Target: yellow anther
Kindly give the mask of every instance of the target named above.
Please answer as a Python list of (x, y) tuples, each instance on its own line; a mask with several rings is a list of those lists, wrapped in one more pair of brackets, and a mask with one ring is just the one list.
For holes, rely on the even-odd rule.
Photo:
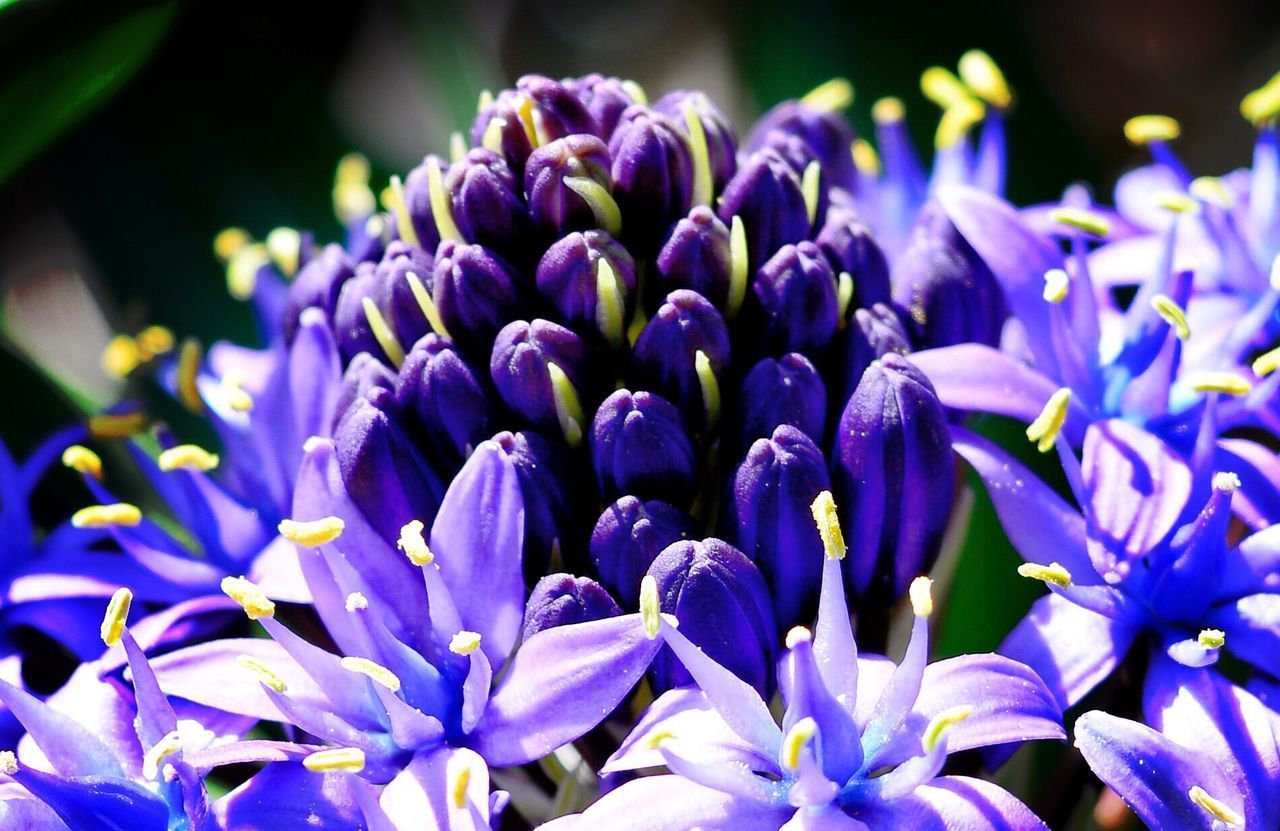
[(910, 584), (908, 594), (914, 615), (918, 617), (927, 617), (931, 615), (934, 607), (931, 587), (933, 581), (925, 576), (918, 576)]
[(1189, 374), (1188, 381), (1194, 390), (1203, 393), (1220, 393), (1233, 396), (1243, 396), (1252, 391), (1252, 383), (1247, 379), (1230, 371), (1200, 371)]
[(455, 163), (463, 160), (467, 155), (469, 148), (466, 140), (462, 133), (458, 131), (454, 131), (450, 137), (450, 160)]
[(525, 133), (531, 148), (536, 149), (542, 144), (534, 117), (534, 102), (527, 95), (521, 94), (516, 98), (515, 111), (518, 120)]
[(169, 353), (174, 348), (175, 340), (173, 332), (166, 327), (159, 325), (151, 325), (140, 331), (135, 339), (138, 352), (144, 361), (148, 361), (160, 355)]
[(837, 278), (837, 294), (839, 321), (839, 325), (842, 330), (848, 321), (850, 305), (852, 301), (855, 288), (855, 284), (852, 275), (842, 270)]
[(345, 155), (338, 162), (335, 173), (335, 182), (342, 184), (367, 184), (370, 179), (371, 171), (368, 159), (360, 153), (353, 152)]
[(284, 693), (288, 690), (286, 681), (268, 665), (259, 659), (248, 655), (238, 655), (235, 661), (238, 666), (254, 674), (258, 680), (272, 690), (278, 693)]
[(556, 414), (563, 434), (570, 447), (576, 447), (582, 442), (583, 434), (584, 412), (576, 389), (567, 375), (555, 362), (548, 362), (547, 366)]
[(726, 317), (730, 319), (735, 317), (745, 298), (748, 280), (749, 256), (745, 226), (740, 216), (733, 215), (730, 225), (730, 245), (731, 279), (726, 306)]
[(345, 522), (338, 516), (327, 516), (316, 520), (300, 521), (292, 519), (283, 519), (278, 526), (279, 533), (288, 540), (304, 547), (315, 548), (333, 541), (339, 537), (345, 529)]
[(815, 160), (809, 163), (803, 172), (801, 183), (803, 195), (810, 226), (816, 221), (819, 200), (821, 193), (820, 187), (821, 183), (821, 164)]
[(1191, 195), (1204, 202), (1215, 205), (1224, 209), (1229, 209), (1234, 205), (1234, 200), (1224, 181), (1218, 177), (1204, 176), (1194, 179), (1188, 188)]
[(1199, 205), (1195, 199), (1184, 193), (1178, 191), (1166, 190), (1155, 194), (1154, 199), (1157, 206), (1178, 214), (1192, 214), (1198, 211)]
[(170, 448), (162, 452), (158, 459), (158, 465), (161, 470), (167, 472), (179, 469), (206, 472), (215, 468), (219, 462), (219, 456), (193, 444), (185, 444)]
[(197, 379), (203, 356), (200, 343), (191, 337), (183, 341), (180, 351), (177, 370), (177, 391), (180, 402), (190, 411), (200, 414), (204, 409), (204, 401), (200, 394)]
[(965, 98), (947, 107), (940, 120), (935, 135), (935, 147), (940, 150), (954, 147), (962, 141), (973, 126), (981, 122), (985, 115), (985, 106), (976, 99)]
[(364, 610), (369, 607), (369, 602), (367, 597), (361, 592), (353, 592), (348, 594), (345, 599), (344, 606), (347, 612), (352, 613)]
[(1198, 806), (1213, 817), (1228, 825), (1243, 826), (1245, 822), (1244, 816), (1223, 802), (1211, 796), (1197, 784), (1188, 791), (1188, 797)]
[(1280, 366), (1280, 346), (1267, 352), (1255, 359), (1252, 365), (1252, 371), (1260, 377), (1264, 377), (1276, 371)]
[(401, 681), (392, 671), (377, 663), (365, 658), (348, 656), (340, 659), (340, 666), (345, 670), (364, 675), (392, 692), (398, 692), (401, 687)]
[(596, 306), (595, 313), (597, 326), (611, 347), (618, 348), (622, 346), (625, 336), (623, 285), (607, 258), (602, 256), (597, 260), (596, 277)]
[(147, 415), (143, 412), (139, 410), (123, 413), (106, 413), (93, 416), (88, 420), (88, 427), (92, 436), (100, 438), (124, 438), (141, 432), (147, 426)]
[(921, 77), (921, 90), (928, 99), (940, 107), (947, 109), (962, 101), (971, 99), (970, 90), (951, 71), (939, 66), (934, 66), (925, 70)]
[(1220, 471), (1215, 473), (1211, 480), (1211, 486), (1216, 491), (1231, 494), (1240, 489), (1242, 485), (1240, 478), (1236, 473), (1229, 471)]
[(376, 198), (369, 184), (371, 172), (369, 162), (362, 154), (350, 153), (340, 160), (336, 169), (332, 198), (335, 215), (345, 226), (371, 216), (376, 210)]
[(182, 747), (178, 731), (174, 730), (166, 734), (151, 748), (145, 753), (142, 762), (142, 774), (145, 779), (154, 780), (159, 776), (161, 764), (165, 758), (181, 751)]
[(648, 105), (648, 98), (647, 94), (641, 85), (636, 81), (629, 79), (624, 79), (621, 84), (622, 88), (632, 100), (635, 104)]
[(340, 772), (357, 773), (363, 770), (365, 765), (365, 753), (361, 748), (334, 748), (314, 752), (303, 759), (303, 766), (310, 771), (322, 773), (333, 772)]
[(125, 629), (133, 595), (130, 589), (123, 586), (114, 592), (108, 603), (100, 628), (100, 637), (106, 646), (111, 647), (119, 643)]
[(692, 206), (711, 205), (713, 182), (708, 143), (703, 125), (697, 113), (693, 101), (688, 101), (684, 108), (684, 119), (689, 139), (689, 146), (693, 170)]
[(1124, 135), (1129, 142), (1136, 146), (1142, 146), (1155, 142), (1167, 142), (1177, 139), (1180, 135), (1180, 126), (1178, 121), (1171, 117), (1163, 115), (1140, 115), (1129, 119), (1124, 126)]
[(1111, 228), (1110, 221), (1104, 216), (1095, 212), (1079, 208), (1063, 206), (1052, 210), (1049, 215), (1052, 221), (1102, 238), (1110, 234)]
[(244, 577), (233, 577), (229, 576), (223, 578), (220, 584), (221, 590), (240, 605), (250, 620), (256, 620), (264, 617), (269, 618), (274, 616), (275, 605), (258, 586)]
[(855, 101), (855, 92), (853, 86), (847, 79), (838, 77), (829, 80), (814, 88), (800, 99), (800, 103), (808, 107), (825, 112), (834, 112), (846, 109)]
[(438, 159), (432, 157), (427, 163), (428, 194), (434, 222), (441, 240), (465, 241), (454, 220), (450, 199), (444, 186), (442, 170)]
[(461, 810), (466, 808), (468, 803), (468, 791), (471, 782), (472, 772), (468, 759), (459, 753), (449, 758), (446, 769), (446, 777), (450, 802), (454, 810)]
[(449, 646), (450, 651), (459, 655), (468, 655), (475, 651), (480, 645), (482, 637), (480, 633), (464, 630), (456, 633), (452, 636)]
[(796, 771), (800, 764), (801, 753), (817, 733), (817, 726), (815, 720), (809, 716), (800, 720), (793, 725), (784, 738), (781, 749), (781, 763), (784, 768), (790, 771)]
[(11, 775), (18, 773), (19, 767), (15, 754), (11, 751), (0, 751), (0, 774)]
[(564, 185), (577, 194), (585, 201), (592, 212), (597, 224), (612, 236), (619, 236), (622, 226), (622, 216), (619, 207), (608, 189), (592, 178), (583, 176), (568, 176), (563, 179)]
[(1056, 304), (1062, 303), (1066, 298), (1069, 292), (1070, 280), (1069, 276), (1065, 270), (1058, 268), (1053, 268), (1045, 272), (1044, 279), (1043, 298), (1048, 302)]
[(645, 575), (642, 579), (640, 588), (639, 605), (643, 626), (647, 637), (651, 640), (658, 636), (661, 621), (660, 604), (656, 579), (651, 575)]
[(421, 247), (421, 243), (413, 224), (408, 211), (402, 182), (399, 176), (393, 175), (389, 179), (388, 209), (393, 213), (400, 238), (406, 242), (417, 247)]
[(214, 238), (213, 249), (216, 257), (225, 264), (241, 249), (252, 242), (251, 236), (243, 228), (235, 227), (229, 227), (217, 233)]
[(811, 512), (821, 538), (825, 554), (828, 559), (844, 559), (847, 549), (833, 496), (830, 490), (824, 490), (811, 502)]
[(419, 566), (431, 565), (435, 558), (422, 534), (425, 527), (423, 522), (415, 519), (402, 526), (398, 540), (397, 545), (414, 565)]
[(503, 131), (507, 123), (505, 119), (498, 117), (490, 118), (482, 137), (482, 146), (494, 153), (501, 154), (503, 150)]
[(664, 728), (660, 728), (648, 736), (645, 740), (644, 745), (649, 749), (657, 749), (667, 742), (671, 741), (677, 738), (676, 733), (670, 729)]
[(251, 395), (244, 389), (243, 384), (237, 373), (229, 372), (221, 378), (220, 383), (228, 405), (235, 412), (250, 412), (254, 406), (254, 401)]
[(1050, 397), (1039, 416), (1026, 428), (1026, 435), (1029, 441), (1037, 442), (1037, 448), (1042, 453), (1046, 453), (1053, 448), (1065, 422), (1071, 398), (1071, 391), (1067, 388), (1060, 388)]
[(137, 526), (142, 521), (142, 513), (137, 506), (127, 503), (115, 503), (111, 504), (89, 506), (76, 511), (71, 518), (71, 524), (78, 528), (94, 528), (127, 527)]
[(962, 705), (949, 708), (940, 712), (934, 716), (928, 724), (922, 736), (922, 744), (925, 751), (929, 752), (935, 749), (947, 729), (967, 719), (972, 714), (972, 707), (967, 705)]
[(905, 118), (905, 107), (900, 98), (890, 96), (877, 100), (872, 107), (872, 117), (877, 124), (890, 124), (900, 122)]
[(270, 232), (266, 238), (265, 245), (271, 260), (284, 277), (292, 277), (297, 271), (302, 251), (302, 236), (296, 229), (285, 227), (277, 227)]
[(721, 395), (718, 380), (708, 355), (703, 350), (697, 350), (695, 354), (695, 370), (700, 387), (708, 429), (715, 426), (718, 422), (721, 409)]
[(85, 475), (91, 476), (95, 479), (102, 480), (103, 468), (100, 457), (91, 450), (81, 445), (73, 445), (65, 449), (60, 459), (63, 465)]
[(866, 139), (858, 138), (851, 143), (851, 155), (854, 163), (859, 172), (867, 176), (876, 177), (880, 175), (882, 168), (880, 157), (874, 147)]
[(227, 264), (226, 277), (229, 292), (236, 300), (248, 300), (253, 296), (257, 282), (257, 276), (260, 269), (272, 263), (271, 258), (266, 246), (261, 243), (253, 243), (243, 247), (234, 254)]
[(987, 103), (999, 109), (1007, 109), (1012, 103), (1012, 93), (1002, 72), (989, 55), (984, 50), (968, 50), (960, 59), (958, 67), (960, 76), (966, 86)]
[(1027, 563), (1018, 566), (1017, 571), (1020, 576), (1037, 580), (1064, 588), (1070, 587), (1072, 583), (1072, 576), (1068, 570), (1057, 562), (1053, 562), (1047, 566), (1041, 564)]
[(427, 290), (418, 275), (409, 270), (406, 274), (406, 279), (416, 302), (432, 329), (440, 336), (449, 339), (450, 335), (441, 318), (438, 309), (431, 295)]
[(1280, 71), (1261, 87), (1252, 91), (1241, 101), (1240, 110), (1243, 116), (1257, 127), (1261, 127), (1280, 116)]
[(491, 91), (487, 89), (482, 89), (478, 95), (477, 108), (477, 113), (492, 106), (494, 102), (494, 97)]
[(372, 299), (366, 296), (362, 298), (362, 308), (372, 333), (392, 365), (398, 369), (403, 364), (405, 357), (405, 352), (394, 332)]
[(1178, 339), (1184, 341), (1190, 339), (1191, 333), (1185, 312), (1177, 303), (1164, 294), (1157, 294), (1151, 298), (1151, 305), (1161, 318), (1173, 328)]
[(785, 644), (788, 649), (793, 649), (802, 643), (808, 643), (812, 641), (812, 634), (811, 630), (803, 626), (796, 626), (788, 631), (785, 640)]
[(1216, 629), (1205, 629), (1199, 632), (1197, 639), (1198, 643), (1202, 646), (1209, 649), (1221, 649), (1225, 644), (1225, 634), (1222, 630)]
[(100, 360), (103, 371), (110, 377), (114, 379), (121, 379), (126, 377), (136, 369), (143, 361), (135, 339), (129, 335), (119, 334), (112, 338), (102, 352)]

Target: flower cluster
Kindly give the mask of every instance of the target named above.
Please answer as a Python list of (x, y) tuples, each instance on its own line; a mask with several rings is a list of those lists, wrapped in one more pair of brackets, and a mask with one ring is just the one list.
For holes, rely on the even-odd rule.
[[(311, 233), (278, 227), (261, 241), (232, 228), (214, 241), (233, 294), (253, 304), (266, 347), (180, 343), (158, 328), (112, 342), (107, 368), (150, 377), (218, 433), (218, 453), (185, 442), (126, 403), (54, 437), (20, 467), (0, 448), (0, 525), (9, 548), (0, 613), (1, 815), (13, 827), (485, 829), (1043, 829), (1042, 801), (984, 778), (1026, 741), (1067, 739), (1063, 713), (1096, 703), (1075, 721), (1068, 763), (1086, 764), (1152, 828), (1274, 828), (1280, 821), (1280, 536), (1280, 411), (1273, 399), (1280, 365), (1280, 74), (1246, 98), (1241, 110), (1259, 129), (1252, 170), (1193, 179), (1171, 149), (1180, 127), (1167, 116), (1135, 117), (1124, 131), (1155, 160), (1120, 180), (1112, 208), (1075, 186), (1056, 204), (1019, 209), (1005, 201), (1005, 123), (1014, 95), (990, 57), (972, 50), (953, 71), (931, 67), (920, 86), (941, 111), (931, 168), (919, 162), (897, 98), (874, 103), (875, 143), (856, 136), (843, 116), (854, 90), (838, 79), (769, 111), (743, 136), (702, 92), (673, 91), (651, 103), (636, 83), (597, 75), (559, 81), (530, 75), (496, 94), (483, 93), (471, 129), (376, 195), (362, 157), (341, 161), (332, 192), (345, 239), (321, 246)], [(997, 652), (930, 660), (935, 565), (946, 541), (965, 534), (964, 466), (985, 486), (1026, 575), (1049, 587)], [(94, 500), (47, 534), (33, 526), (30, 492), (59, 454)], [(32, 684), (31, 628), (63, 645), (78, 666), (51, 685)], [(974, 412), (1021, 420), (1043, 459), (995, 442)], [(116, 496), (143, 483), (142, 509)]]

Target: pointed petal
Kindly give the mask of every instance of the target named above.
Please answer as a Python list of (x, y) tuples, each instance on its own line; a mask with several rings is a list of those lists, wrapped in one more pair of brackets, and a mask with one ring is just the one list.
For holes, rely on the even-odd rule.
[(57, 813), (68, 826), (74, 829), (102, 829), (108, 831), (165, 831), (169, 823), (170, 810), (163, 800), (143, 787), (128, 780), (99, 777), (65, 777), (20, 767), (13, 777)]
[(160, 687), (150, 663), (126, 627), (122, 635), (122, 641), (126, 651), (134, 689), (137, 709), (135, 728), (144, 748), (149, 750), (167, 734), (177, 729), (177, 719), (173, 709)]
[(915, 831), (1047, 831), (1047, 826), (1016, 798), (993, 783), (961, 776), (946, 776), (920, 787), (911, 795), (887, 803), (873, 803), (854, 810), (853, 814), (873, 828), (909, 828)]
[(269, 765), (214, 804), (214, 812), (221, 828), (266, 831), (274, 829), (305, 828), (320, 831), (343, 831), (361, 827), (359, 806), (353, 790), (362, 786), (358, 777), (345, 773), (315, 773), (296, 763), (278, 763)]
[(48, 759), (57, 773), (69, 776), (87, 776), (102, 775), (119, 777), (123, 775), (120, 764), (108, 747), (92, 733), (70, 716), (55, 709), (26, 692), (0, 680), (0, 699), (23, 725)]
[(1227, 650), (1237, 657), (1255, 665), (1273, 676), (1280, 677), (1280, 594), (1254, 594), (1240, 598), (1233, 603), (1219, 609), (1210, 617), (1211, 625), (1227, 633)]
[(805, 718), (813, 718), (818, 730), (819, 756), (823, 773), (829, 780), (839, 783), (847, 782), (859, 769), (863, 761), (862, 743), (860, 732), (849, 711), (826, 686), (819, 671), (810, 638), (795, 639), (780, 664), (779, 683), (787, 706), (782, 728), (789, 731), (795, 723)]
[(1253, 528), (1258, 529), (1280, 522), (1280, 457), (1260, 444), (1244, 439), (1220, 439), (1214, 463), (1215, 470), (1232, 471), (1238, 475), (1242, 484), (1233, 497), (1233, 508), (1240, 517)]
[(841, 561), (833, 558), (826, 558), (823, 567), (819, 608), (813, 635), (813, 653), (826, 688), (836, 695), (851, 714), (855, 711), (858, 695), (858, 649), (854, 638), (843, 580)]
[[(414, 831), (419, 828), (428, 831), (476, 831), (489, 828), (489, 775), (484, 760), (472, 750), (443, 748), (428, 754), (418, 755), (384, 788), (380, 801), (382, 809), (398, 831)], [(467, 775), (464, 805), (460, 806), (452, 801), (451, 784), (460, 775)]]
[(792, 815), (795, 809), (785, 805), (763, 810), (759, 803), (719, 792), (674, 775), (661, 775), (634, 780), (609, 793), (582, 813), (563, 817), (541, 826), (541, 831), (594, 831), (598, 829), (626, 828), (632, 831), (682, 831), (693, 827), (707, 831), (777, 831)]

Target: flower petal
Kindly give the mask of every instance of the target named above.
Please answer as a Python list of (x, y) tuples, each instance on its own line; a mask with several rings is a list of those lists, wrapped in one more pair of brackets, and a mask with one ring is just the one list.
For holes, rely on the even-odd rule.
[(888, 802), (876, 802), (854, 809), (853, 814), (873, 828), (911, 829), (915, 831), (1047, 831), (1047, 826), (1016, 798), (993, 783), (961, 776), (947, 776), (936, 779), (931, 784), (918, 787), (911, 795)]
[[(380, 800), (381, 808), (398, 831), (477, 831), (489, 828), (489, 773), (484, 760), (473, 751), (463, 748), (442, 748), (427, 755), (418, 755), (383, 790)], [(465, 804), (459, 806), (453, 801), (452, 786), (459, 776), (466, 776)]]
[(796, 810), (786, 805), (771, 809), (763, 807), (757, 802), (728, 795), (672, 775), (661, 775), (634, 780), (609, 793), (582, 813), (563, 817), (541, 826), (541, 831), (589, 831), (626, 828), (630, 831), (684, 831), (693, 827), (705, 831), (777, 831)]
[(357, 777), (346, 773), (318, 773), (307, 770), (300, 763), (275, 763), (267, 766), (246, 782), (216, 802), (213, 811), (220, 827), (260, 831), (270, 831), (274, 829), (305, 828), (320, 831), (341, 831), (362, 827), (361, 814), (354, 791), (364, 785)]

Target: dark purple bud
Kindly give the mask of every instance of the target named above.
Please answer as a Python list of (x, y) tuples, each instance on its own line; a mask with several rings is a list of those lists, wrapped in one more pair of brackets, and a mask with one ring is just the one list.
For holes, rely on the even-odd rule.
[(430, 294), (434, 281), (434, 258), (430, 253), (398, 240), (390, 243), (377, 267), (377, 271), (389, 293), (388, 322), (401, 345), (407, 350), (423, 336), (433, 330), (422, 306), (416, 297), (412, 281), (416, 280)]
[(817, 495), (831, 486), (823, 453), (808, 436), (789, 425), (780, 425), (769, 438), (761, 438), (752, 445), (734, 477), (727, 521), (739, 549), (757, 564), (771, 590), (778, 622), (784, 629), (808, 619), (820, 588), (824, 551), (810, 507)]
[(466, 240), (509, 253), (528, 227), (528, 213), (523, 199), (522, 186), (502, 156), (487, 149), (476, 148), (450, 167), (444, 185), (450, 196), (453, 220), (458, 230)]
[(618, 604), (603, 587), (591, 579), (558, 572), (542, 578), (534, 587), (525, 608), (522, 639), (526, 641), (538, 632), (556, 627), (604, 619), (621, 615), (622, 611)]
[(772, 150), (785, 160), (802, 182), (802, 191), (806, 174), (817, 176), (816, 189), (816, 201), (811, 227), (820, 227), (824, 222), (830, 202), (830, 181), (820, 159), (809, 145), (798, 136), (785, 132), (776, 130), (767, 134), (764, 141), (752, 151)]
[(718, 219), (709, 207), (698, 206), (676, 224), (657, 256), (656, 264), (661, 290), (689, 289), (701, 294), (718, 308), (724, 309), (728, 302), (731, 279), (731, 260), (730, 233), (728, 227)]
[(677, 405), (689, 423), (702, 425), (714, 423), (719, 417), (721, 384), (729, 367), (730, 345), (727, 329), (721, 315), (709, 301), (694, 291), (678, 290), (669, 294), (663, 304), (641, 332), (633, 349), (633, 367), (644, 386), (656, 391)]
[(638, 91), (634, 86), (615, 77), (607, 77), (594, 73), (579, 78), (566, 81), (565, 85), (578, 99), (593, 117), (598, 128), (597, 135), (607, 142), (614, 131), (623, 112), (633, 104), (644, 103), (634, 95)]
[(531, 322), (515, 321), (504, 327), (495, 340), (490, 362), (490, 373), (500, 396), (510, 409), (537, 427), (563, 435), (570, 446), (578, 446), (588, 425), (585, 415), (595, 403), (599, 384), (593, 373), (593, 356), (584, 341), (571, 330), (549, 321), (537, 319)]
[(653, 109), (669, 118), (680, 129), (686, 140), (690, 140), (688, 121), (690, 109), (701, 126), (707, 147), (709, 167), (711, 172), (714, 192), (721, 193), (736, 171), (737, 137), (731, 122), (703, 92), (678, 90), (666, 94), (654, 104)]
[(636, 105), (625, 112), (610, 140), (609, 151), (613, 161), (612, 176), (615, 198), (626, 220), (624, 231), (627, 238), (642, 251), (653, 251), (669, 227), (689, 211), (692, 186), (692, 164), (685, 140), (675, 124), (666, 117), (647, 107)]
[(598, 124), (586, 107), (566, 85), (543, 76), (526, 74), (517, 81), (517, 90), (532, 100), (534, 130), (541, 144), (573, 134), (599, 134)]
[(298, 271), (297, 275), (289, 286), (285, 305), (283, 325), (287, 343), (292, 343), (298, 328), (299, 317), (306, 308), (319, 307), (331, 322), (343, 284), (354, 275), (355, 263), (340, 245), (330, 244)]
[(760, 438), (768, 438), (779, 425), (792, 425), (818, 443), (823, 440), (826, 418), (827, 398), (825, 386), (815, 366), (801, 354), (789, 353), (777, 359), (766, 358), (758, 362), (743, 380), (740, 393), (738, 416), (743, 448)]
[(922, 209), (907, 245), (894, 264), (891, 281), (894, 300), (909, 313), (912, 338), (918, 348), (923, 349), (972, 342), (998, 346), (1007, 310), (1002, 290), (988, 267), (959, 232), (937, 203), (931, 202)]
[(834, 491), (843, 527), (854, 530), (847, 539), (849, 550), (844, 562), (846, 578), (859, 596), (887, 606), (901, 597), (915, 577), (928, 571), (934, 562), (950, 514), (954, 487), (954, 469), (946, 415), (929, 380), (906, 358), (892, 352), (871, 363), (849, 401), (839, 424), (833, 468)]
[(635, 264), (627, 249), (603, 231), (572, 232), (548, 248), (537, 267), (536, 280), (538, 290), (557, 311), (561, 322), (587, 337), (617, 348), (625, 344), (626, 325), (634, 306), (636, 290)]
[(774, 150), (766, 148), (749, 156), (726, 186), (719, 204), (718, 215), (726, 225), (731, 225), (732, 217), (739, 216), (745, 228), (750, 267), (757, 270), (776, 251), (784, 245), (803, 241), (809, 236), (810, 222), (800, 178), (784, 158)]
[(659, 395), (642, 391), (634, 393), (624, 389), (613, 393), (599, 406), (592, 424), (590, 442), (591, 457), (601, 495), (609, 501), (629, 493), (644, 498), (661, 498), (678, 506), (687, 507), (694, 496), (696, 460), (692, 446), (685, 432), (680, 411)]
[(521, 174), (530, 155), (537, 147), (572, 134), (594, 134), (598, 132), (597, 124), (586, 108), (567, 87), (548, 78), (531, 75), (520, 78), (515, 89), (504, 90), (490, 103), (481, 107), (471, 129), (471, 143), (502, 154), (515, 174)]
[(435, 334), (428, 334), (419, 340), (408, 353), (395, 384), (396, 400), (402, 411), (413, 414), (414, 433), (425, 445), (425, 452), (441, 470), (456, 471), (479, 443), (490, 437), (496, 427), (497, 405), (478, 375), (459, 353), (452, 343)]
[(375, 389), (390, 391), (395, 389), (397, 382), (397, 374), (384, 363), (368, 353), (361, 353), (356, 355), (347, 367), (344, 373), (342, 384), (334, 410), (334, 427), (341, 421), (357, 399), (369, 397)]
[(354, 276), (343, 284), (333, 316), (335, 337), (343, 362), (350, 362), (357, 354), (367, 353), (379, 359), (394, 363), (394, 357), (387, 353), (375, 335), (365, 301), (372, 301), (375, 313), (385, 321), (389, 315), (390, 301), (390, 286), (372, 263), (365, 262), (358, 265)]
[(403, 525), (414, 519), (420, 520), (429, 527), (443, 497), (446, 485), (417, 450), (415, 444), (399, 424), (391, 393), (375, 388), (364, 397), (357, 399), (339, 423), (334, 438), (341, 475), (348, 494), (370, 522), (386, 540), (396, 540)]
[(814, 240), (826, 256), (836, 275), (847, 274), (852, 278), (853, 292), (849, 308), (865, 308), (877, 303), (891, 303), (889, 268), (884, 252), (876, 242), (870, 229), (855, 212), (843, 207), (833, 207), (828, 210), (825, 222)]
[(562, 444), (533, 431), (501, 432), (493, 437), (509, 456), (516, 470), (525, 507), (524, 566), (525, 575), (531, 582), (546, 572), (549, 563), (558, 568), (572, 562), (581, 562), (580, 541), (586, 520), (580, 520), (575, 510), (581, 501), (571, 491), (572, 484), (569, 473), (569, 460)]
[(375, 261), (380, 260), (392, 235), (393, 219), (387, 214), (374, 214), (353, 222), (346, 227), (343, 246), (354, 262)]
[[(434, 166), (441, 184), (450, 165), (447, 161), (433, 154), (425, 157), (421, 163), (410, 171), (404, 179), (401, 192), (407, 221), (397, 213), (393, 212), (392, 225), (398, 238), (429, 252), (435, 251), (441, 241), (441, 234), (433, 211), (431, 195), (431, 182), (436, 175), (430, 171)], [(391, 192), (395, 193), (394, 178)]]
[(662, 551), (674, 543), (692, 538), (696, 529), (694, 521), (685, 513), (665, 502), (654, 500), (645, 502), (633, 496), (624, 496), (607, 508), (601, 515), (591, 535), (589, 554), (591, 561), (601, 581), (628, 610), (638, 608), (640, 584), (651, 564)]
[(821, 164), (829, 184), (856, 191), (857, 173), (850, 150), (855, 138), (852, 128), (838, 111), (826, 110), (797, 101), (787, 101), (779, 104), (763, 115), (757, 122), (745, 144), (745, 151), (752, 152), (777, 142), (776, 134), (789, 135), (801, 141)]
[(447, 241), (437, 251), (433, 280), (432, 294), (437, 311), (447, 334), (465, 350), (478, 354), (487, 354), (494, 337), (501, 328), (521, 313), (523, 296), (519, 276), (513, 267), (497, 254), (481, 246)]
[[(676, 616), (682, 633), (712, 658), (767, 697), (772, 686), (777, 629), (768, 590), (760, 571), (742, 552), (722, 540), (710, 538), (700, 541), (685, 540), (667, 547), (653, 562), (648, 573), (656, 579), (661, 612)], [(661, 692), (693, 683), (691, 676), (671, 651), (664, 647), (653, 662), (654, 691)]]
[(752, 313), (758, 315), (761, 327), (758, 336), (764, 348), (774, 354), (797, 351), (812, 355), (822, 352), (836, 333), (839, 323), (839, 307), (836, 278), (820, 249), (812, 242), (805, 241), (798, 244), (784, 246), (760, 268), (752, 284)]
[(600, 227), (616, 235), (621, 227), (621, 214), (611, 192), (610, 157), (607, 149), (601, 140), (593, 135), (579, 134), (556, 140), (539, 148), (529, 157), (524, 174), (525, 195), (533, 225), (544, 232), (559, 236), (569, 231)]
[(847, 332), (845, 370), (845, 399), (853, 393), (868, 366), (877, 359), (891, 352), (906, 356), (911, 350), (910, 339), (897, 312), (884, 303), (878, 303), (869, 308), (860, 308), (855, 311)]

